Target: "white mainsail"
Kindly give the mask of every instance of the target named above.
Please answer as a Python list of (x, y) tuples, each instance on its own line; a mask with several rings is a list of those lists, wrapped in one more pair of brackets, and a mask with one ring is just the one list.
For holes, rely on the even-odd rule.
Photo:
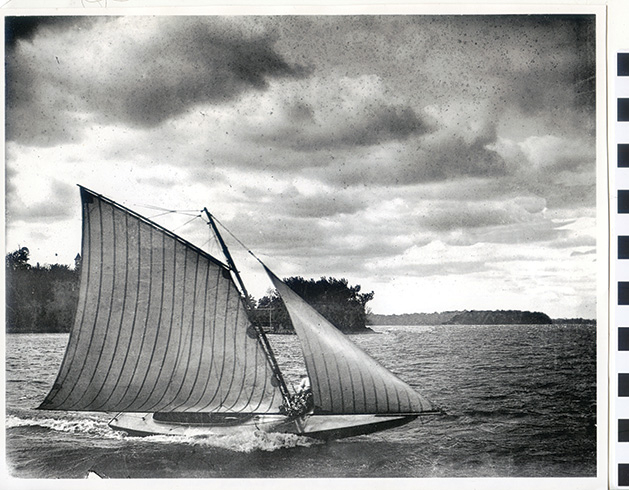
[(430, 402), (419, 394), (357, 346), (269, 270), (265, 267), (268, 274), (283, 300), (301, 344), (307, 371), (310, 379), (316, 414), (417, 414), (434, 410)]
[(39, 409), (132, 412), (207, 412), (276, 413), (282, 401), (276, 377), (249, 321), (238, 291), (225, 265), (205, 252), (137, 214), (82, 187), (83, 233), (81, 283), (75, 323), (60, 371), (50, 392)]

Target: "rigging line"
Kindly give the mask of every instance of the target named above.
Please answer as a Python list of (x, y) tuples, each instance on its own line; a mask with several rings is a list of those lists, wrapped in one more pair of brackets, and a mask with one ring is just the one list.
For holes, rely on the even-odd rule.
[(163, 213), (158, 214), (154, 216), (160, 216), (168, 214), (178, 214), (190, 216), (195, 216), (198, 214), (198, 210), (194, 209), (175, 209), (165, 208), (157, 206), (152, 205), (135, 203), (135, 206), (154, 210), (159, 211), (163, 211)]
[(150, 216), (149, 219), (153, 220), (158, 217), (166, 215), (175, 213), (175, 211), (169, 210), (165, 211), (165, 212)]
[[(190, 212), (186, 212), (174, 210), (164, 210), (164, 212), (154, 215), (149, 217), (149, 219), (154, 219), (154, 218), (166, 215), (173, 214), (178, 214), (184, 216), (193, 216), (193, 219), (198, 217), (201, 215), (195, 214), (191, 214)], [(185, 224), (180, 226), (183, 226), (188, 223), (183, 223)]]
[[(220, 245), (216, 236), (215, 235), (210, 233), (210, 237), (204, 242), (201, 244), (200, 248), (205, 248), (207, 245), (209, 249), (212, 246), (216, 247), (220, 246)], [(205, 223), (209, 225), (209, 222), (203, 220)], [(200, 215), (201, 219), (203, 219), (202, 215), (201, 217)]]
[[(209, 245), (212, 246), (217, 246), (217, 240), (214, 238), (210, 238), (204, 242), (200, 245), (200, 248), (204, 248)], [(210, 248), (209, 246), (208, 248)]]
[(161, 211), (166, 211), (176, 213), (196, 213), (199, 211), (196, 209), (182, 209), (176, 210), (178, 209), (165, 208), (153, 205), (137, 203), (135, 203), (135, 206), (151, 209)]
[(201, 218), (201, 215), (199, 214), (197, 215), (196, 215), (191, 219), (187, 221), (181, 225), (176, 228), (175, 228), (172, 230), (173, 232), (187, 225), (193, 221), (198, 218)]
[(250, 254), (261, 264), (264, 265), (264, 264), (243, 242), (239, 239), (221, 222), (213, 215), (212, 216), (217, 223), (220, 224), (223, 229), (241, 246)]

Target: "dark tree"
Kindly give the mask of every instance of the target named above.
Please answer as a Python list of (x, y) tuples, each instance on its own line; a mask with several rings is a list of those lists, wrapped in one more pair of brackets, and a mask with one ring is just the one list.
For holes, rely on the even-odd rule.
[(30, 264), (28, 264), (29, 258), (29, 250), (27, 247), (23, 247), (10, 253), (6, 256), (6, 266), (7, 270), (22, 270), (30, 268)]
[[(301, 277), (292, 277), (284, 280), (288, 286), (312, 306), (329, 321), (343, 332), (355, 332), (366, 331), (368, 310), (367, 303), (373, 299), (375, 293), (361, 293), (361, 285), (350, 286), (346, 279), (327, 278), (323, 277), (318, 280), (311, 279), (307, 280)], [(274, 331), (292, 330), (289, 316), (278, 293), (274, 291), (260, 299), (254, 312), (255, 321), (270, 328)]]

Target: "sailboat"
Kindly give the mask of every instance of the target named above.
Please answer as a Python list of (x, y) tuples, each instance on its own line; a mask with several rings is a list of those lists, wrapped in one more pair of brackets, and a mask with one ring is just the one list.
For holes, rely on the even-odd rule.
[(211, 213), (203, 210), (226, 256), (222, 261), (150, 220), (101, 195), (79, 185), (82, 204), (82, 259), (78, 307), (58, 377), (38, 409), (73, 411), (99, 411), (113, 414), (109, 427), (134, 435), (224, 435), (259, 431), (289, 433), (324, 439), (354, 436), (400, 426), (424, 415), (438, 413), (431, 402), (364, 352), (277, 277), (267, 266), (263, 266), (286, 306), (300, 343), (311, 388), (302, 394), (289, 389), (264, 329), (249, 320), (245, 286)]

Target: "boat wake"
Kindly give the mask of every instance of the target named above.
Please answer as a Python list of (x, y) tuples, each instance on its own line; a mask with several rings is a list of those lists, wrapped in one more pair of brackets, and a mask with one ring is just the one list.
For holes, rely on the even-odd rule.
[(257, 431), (252, 433), (227, 435), (189, 435), (181, 436), (155, 435), (143, 437), (126, 437), (132, 439), (170, 444), (175, 443), (187, 444), (225, 449), (243, 453), (248, 453), (258, 451), (272, 451), (283, 449), (298, 447), (309, 447), (313, 445), (320, 444), (320, 442), (313, 439), (294, 434), (280, 433), (269, 433), (261, 431)]
[(242, 453), (248, 453), (258, 451), (270, 451), (298, 447), (309, 447), (320, 443), (320, 441), (294, 434), (280, 433), (270, 433), (259, 431), (248, 433), (237, 433), (229, 436), (221, 435), (213, 435), (191, 432), (185, 435), (154, 435), (141, 437), (130, 436), (123, 432), (112, 430), (102, 418), (88, 417), (78, 419), (58, 418), (22, 418), (8, 414), (5, 425), (6, 429), (26, 427), (37, 427), (59, 432), (78, 434), (112, 440), (122, 440), (132, 443), (181, 444), (224, 449)]
[(9, 429), (23, 427), (39, 427), (59, 432), (63, 432), (77, 434), (83, 434), (109, 438), (120, 438), (122, 433), (113, 431), (102, 418), (93, 417), (73, 418), (22, 418), (12, 415), (8, 415), (6, 419), (5, 429)]

